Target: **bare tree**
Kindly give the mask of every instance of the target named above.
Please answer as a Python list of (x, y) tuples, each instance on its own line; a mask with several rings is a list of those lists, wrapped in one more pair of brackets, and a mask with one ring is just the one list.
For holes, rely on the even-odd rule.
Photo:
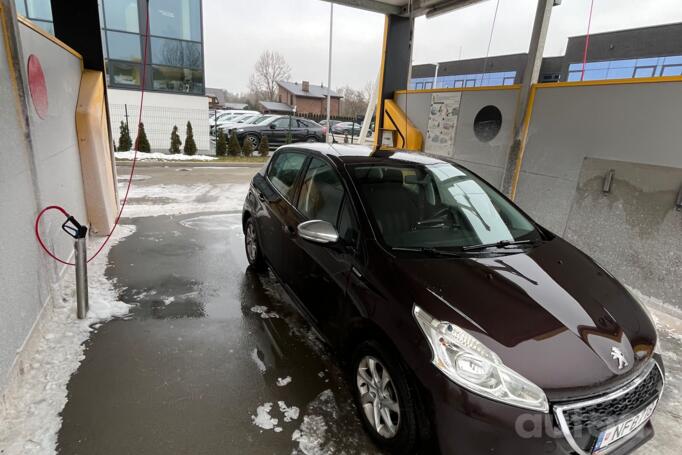
[(357, 90), (347, 86), (338, 89), (337, 92), (343, 97), (341, 101), (340, 114), (344, 116), (352, 116), (363, 115), (367, 109), (368, 97), (366, 93), (366, 89), (361, 90)]
[(275, 100), (278, 90), (277, 82), (290, 79), (291, 73), (291, 69), (282, 55), (275, 51), (266, 50), (259, 57), (254, 67), (254, 70), (250, 77), (249, 84), (250, 91), (259, 99)]

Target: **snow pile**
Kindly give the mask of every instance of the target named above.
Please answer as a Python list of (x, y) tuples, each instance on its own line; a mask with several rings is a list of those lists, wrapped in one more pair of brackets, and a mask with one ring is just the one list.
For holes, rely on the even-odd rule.
[(327, 389), (319, 394), (307, 407), (307, 412), (299, 428), (292, 435), (292, 440), (298, 443), (298, 450), (294, 450), (293, 454), (319, 455), (335, 453), (337, 446), (331, 436), (335, 432), (333, 428), (329, 428), (329, 425), (334, 425), (337, 421), (339, 412), (334, 396), (331, 390)]
[(300, 411), (298, 407), (294, 406), (288, 407), (284, 401), (278, 401), (278, 405), (280, 410), (284, 415), (284, 421), (287, 422), (298, 419)]
[(255, 313), (260, 314), (261, 318), (265, 319), (274, 318), (279, 318), (279, 315), (275, 312), (269, 312), (267, 306), (258, 305), (257, 306), (251, 307), (251, 311)]
[(252, 417), (253, 423), (260, 428), (268, 430), (273, 429), (281, 431), (281, 428), (276, 426), (279, 420), (270, 416), (270, 412), (272, 409), (273, 405), (270, 401), (262, 405), (257, 407), (257, 415)]
[[(134, 226), (118, 226), (106, 248), (88, 265), (89, 295), (90, 309), (86, 320), (76, 319), (76, 304), (75, 275), (73, 269), (66, 270), (61, 286), (61, 301), (55, 303), (50, 315), (46, 315), (46, 322), (33, 357), (23, 367), (23, 375), (7, 387), (5, 407), (0, 409), (0, 452), (4, 454), (55, 454), (58, 432), (61, 426), (60, 414), (67, 401), (67, 385), (71, 376), (84, 358), (84, 343), (91, 333), (101, 322), (128, 313), (129, 306), (117, 300), (117, 295), (111, 283), (104, 275), (108, 250), (116, 243), (134, 232)], [(91, 240), (90, 251), (94, 252), (100, 244)]]
[(251, 353), (251, 357), (254, 362), (261, 373), (265, 373), (267, 369), (267, 368), (262, 359), (261, 360), (261, 355), (262, 355), (256, 347)]
[[(213, 161), (218, 158), (214, 156), (200, 155), (168, 154), (155, 152), (153, 153), (137, 152), (137, 161), (153, 160), (160, 161)], [(135, 157), (135, 151), (116, 151), (114, 157), (118, 160), (133, 160)]]
[[(186, 185), (164, 184), (162, 185), (133, 185), (130, 190), (128, 203), (123, 212), (123, 217), (132, 217), (170, 215), (205, 212), (220, 212), (241, 210), (249, 188), (249, 184), (223, 184), (219, 185), (203, 184)], [(126, 190), (125, 185), (121, 185), (122, 191)]]
[(277, 381), (277, 386), (282, 387), (283, 387), (287, 385), (292, 382), (292, 378), (289, 376), (288, 376), (284, 378), (278, 378)]

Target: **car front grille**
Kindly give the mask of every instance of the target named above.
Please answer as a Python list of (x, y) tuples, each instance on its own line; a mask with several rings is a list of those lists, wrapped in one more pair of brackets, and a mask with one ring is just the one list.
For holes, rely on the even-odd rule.
[(635, 415), (660, 396), (664, 383), (664, 378), (656, 362), (652, 361), (651, 365), (646, 368), (643, 374), (621, 389), (605, 396), (581, 402), (555, 406), (555, 414), (566, 439), (575, 451), (580, 454), (590, 454), (599, 433)]

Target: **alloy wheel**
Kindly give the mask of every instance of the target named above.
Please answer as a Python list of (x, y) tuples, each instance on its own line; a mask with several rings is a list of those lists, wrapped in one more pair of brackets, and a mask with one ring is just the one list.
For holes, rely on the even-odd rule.
[(367, 420), (378, 434), (387, 439), (397, 436), (400, 424), (400, 408), (397, 393), (392, 379), (388, 371), (379, 360), (371, 356), (364, 356), (358, 365), (356, 381), (364, 414)]
[(256, 235), (255, 227), (253, 222), (248, 222), (247, 226), (245, 238), (247, 255), (250, 263), (254, 263), (257, 259), (258, 247)]
[(250, 142), (254, 149), (257, 149), (259, 144), (259, 142), (258, 138), (252, 135), (248, 135), (246, 138), (246, 140)]

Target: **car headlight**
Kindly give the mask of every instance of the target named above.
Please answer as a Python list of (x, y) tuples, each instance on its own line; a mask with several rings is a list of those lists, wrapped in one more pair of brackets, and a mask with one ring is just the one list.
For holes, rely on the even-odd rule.
[(432, 363), (452, 381), (473, 392), (488, 398), (519, 407), (546, 413), (550, 409), (544, 390), (504, 365), (496, 354), (464, 330), (453, 324), (435, 319), (415, 304), (413, 311), (414, 316), (430, 344), (433, 354)]

